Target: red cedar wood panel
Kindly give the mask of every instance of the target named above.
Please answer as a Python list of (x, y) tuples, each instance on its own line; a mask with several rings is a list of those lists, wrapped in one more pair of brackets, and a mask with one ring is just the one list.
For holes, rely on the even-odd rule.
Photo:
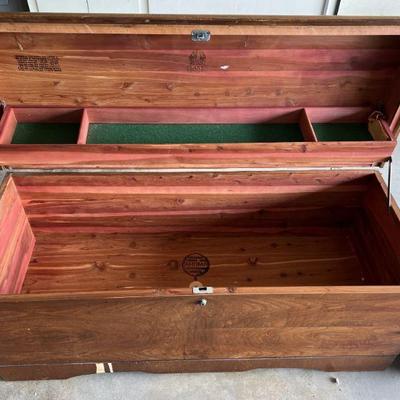
[(399, 280), (400, 274), (400, 270), (394, 266), (400, 262), (400, 248), (399, 244), (400, 232), (400, 209), (392, 196), (390, 210), (387, 201), (387, 187), (381, 175), (377, 173), (375, 175), (375, 181), (368, 192), (368, 196), (364, 198), (364, 203), (367, 213), (372, 220), (374, 229), (378, 242), (384, 246), (386, 245), (388, 256), (389, 258), (389, 252), (392, 257), (391, 265), (393, 266), (393, 273)]
[(9, 176), (3, 184), (0, 202), (0, 294), (11, 294), (20, 292), (33, 249), (35, 240), (21, 201), (13, 180)]
[(79, 122), (88, 118), (90, 123), (223, 123), (295, 123), (300, 121), (305, 112), (313, 123), (342, 122), (365, 122), (374, 110), (370, 107), (312, 107), (305, 109), (297, 107), (235, 107), (211, 108), (187, 107), (183, 108), (171, 107), (120, 107), (116, 108), (106, 107), (66, 108), (54, 106), (49, 107), (39, 106), (34, 107), (18, 106), (14, 107), (8, 107), (13, 113), (18, 122), (32, 123), (37, 122)]
[[(126, 18), (106, 16), (98, 17), (73, 16), (70, 21), (60, 16), (25, 16), (11, 15), (0, 17), (0, 63), (1, 67), (0, 92), (8, 104), (106, 106), (203, 106), (207, 107), (240, 106), (254, 107), (261, 106), (277, 107), (282, 106), (377, 106), (385, 100), (394, 72), (398, 67), (400, 19), (364, 19), (266, 18), (244, 17), (240, 18), (186, 17), (136, 17)], [(59, 58), (61, 71), (26, 71), (18, 69), (15, 56), (55, 56)], [(194, 43), (191, 39), (191, 30), (207, 26), (212, 32), (211, 41), (204, 43)], [(82, 77), (81, 70), (91, 72)], [(230, 68), (221, 69), (224, 64)]]
[[(399, 288), (385, 287), (359, 289), (351, 285), (347, 293), (333, 287), (321, 288), (299, 288), (298, 294), (290, 293), (292, 288), (283, 288), (280, 293), (255, 294), (248, 288), (242, 288), (242, 293), (217, 294), (203, 296), (208, 299), (207, 307), (198, 306), (199, 296), (179, 295), (179, 291), (166, 291), (150, 296), (131, 296), (113, 292), (109, 295), (102, 293), (92, 297), (76, 294), (68, 299), (51, 300), (50, 295), (33, 295), (3, 296), (0, 300), (0, 336), (1, 364), (6, 365), (78, 362), (117, 361), (183, 360), (234, 358), (343, 356), (392, 356), (400, 352), (400, 321), (397, 310), (400, 306)], [(29, 326), (29, 330), (20, 327)]]
[[(200, 230), (209, 229), (210, 225), (223, 232), (227, 225), (232, 232), (257, 230), (257, 232), (276, 231), (285, 226), (296, 231), (304, 228), (311, 217), (315, 227), (336, 226), (344, 218), (348, 218), (352, 208), (359, 206), (367, 188), (370, 172), (338, 173), (333, 174), (313, 171), (306, 173), (219, 173), (117, 174), (67, 174), (13, 175), (30, 223), (36, 232), (51, 229), (69, 233), (75, 229), (81, 232), (171, 232), (171, 225), (180, 231), (190, 231), (195, 226)], [(288, 208), (270, 213), (257, 213), (263, 209), (274, 209), (275, 207)], [(332, 208), (345, 205), (351, 209), (334, 212)]]
[(394, 141), (369, 142), (334, 142), (278, 143), (203, 145), (75, 145), (3, 145), (0, 149), (0, 165), (7, 165), (21, 167), (51, 168), (58, 167), (69, 168), (73, 167), (88, 168), (193, 168), (238, 167), (248, 168), (253, 167), (340, 166), (369, 166), (385, 162), (392, 154), (396, 144)]
[(319, 35), (325, 32), (340, 35), (368, 35), (372, 34), (389, 35), (395, 35), (400, 33), (399, 17), (315, 17), (237, 16), (205, 16), (157, 15), (148, 16), (138, 15), (113, 15), (59, 14), (43, 13), (39, 15), (23, 15), (16, 13), (3, 15), (1, 25), (4, 30), (12, 32), (23, 29), (28, 32), (48, 31), (55, 32), (79, 32), (86, 33), (116, 32), (125, 33), (135, 31), (154, 34), (171, 33), (190, 33), (193, 27), (213, 27), (215, 34), (247, 34), (251, 32), (258, 34), (279, 34), (285, 31), (300, 35), (308, 34)]

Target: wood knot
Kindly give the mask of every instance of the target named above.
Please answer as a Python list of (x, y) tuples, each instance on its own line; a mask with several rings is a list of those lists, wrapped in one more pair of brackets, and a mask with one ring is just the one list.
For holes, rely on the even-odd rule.
[(121, 89), (127, 89), (131, 87), (132, 87), (133, 83), (134, 82), (123, 82), (121, 86)]
[(253, 266), (257, 265), (258, 262), (258, 258), (256, 257), (249, 257), (248, 262), (249, 265)]
[(170, 82), (166, 84), (166, 88), (170, 91), (172, 91), (174, 89), (175, 85), (172, 83)]
[(179, 269), (179, 264), (177, 260), (170, 260), (169, 262), (168, 260), (167, 267), (171, 270), (175, 270)]
[(100, 271), (104, 271), (107, 267), (107, 263), (100, 261), (95, 261), (94, 263), (94, 267)]

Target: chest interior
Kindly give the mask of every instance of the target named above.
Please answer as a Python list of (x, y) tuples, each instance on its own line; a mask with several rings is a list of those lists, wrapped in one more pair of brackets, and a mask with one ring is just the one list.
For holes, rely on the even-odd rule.
[(376, 175), (366, 172), (318, 172), (279, 173), (125, 174), (15, 174), (7, 179), (2, 207), (8, 211), (2, 222), (2, 229), (10, 233), (8, 247), (14, 246), (12, 253), (3, 255), (3, 268), (10, 278), (2, 287), (3, 293), (38, 293), (81, 292), (154, 288), (188, 288), (192, 285), (220, 287), (317, 286), (398, 284), (400, 277), (399, 253), (395, 235), (399, 234), (398, 210), (387, 209), (386, 196)]
[[(373, 171), (253, 172), (251, 168), (374, 166), (388, 161), (395, 147), (400, 118), (400, 35), (397, 20), (348, 20), (339, 22), (238, 19), (234, 20), (151, 20), (76, 16), (66, 22), (60, 17), (13, 17), (0, 19), (0, 96), (5, 105), (0, 123), (0, 164), (16, 169), (4, 180), (0, 205), (1, 253), (1, 292), (6, 294), (85, 292), (150, 288), (186, 288), (196, 285), (228, 288), (282, 286), (397, 285), (400, 278), (399, 238), (399, 214), (396, 204), (389, 205), (385, 186)], [(211, 40), (197, 40), (196, 31), (210, 31)], [(159, 172), (118, 172), (130, 168), (152, 168)], [(223, 172), (221, 168), (247, 168), (237, 172)], [(103, 172), (89, 173), (87, 168), (104, 168)], [(180, 169), (179, 173), (163, 172), (166, 168)], [(29, 172), (18, 172), (18, 168), (30, 168)]]

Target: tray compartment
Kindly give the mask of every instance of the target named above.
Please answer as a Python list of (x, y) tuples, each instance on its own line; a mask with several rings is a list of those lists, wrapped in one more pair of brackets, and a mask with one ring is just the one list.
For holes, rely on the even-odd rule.
[(377, 115), (377, 113), (372, 113), (368, 115), (361, 113), (357, 109), (349, 110), (344, 115), (332, 113), (319, 113), (309, 109), (308, 113), (317, 142), (358, 142), (391, 141), (391, 133), (389, 128), (386, 123), (382, 120), (374, 118), (373, 115)]
[(79, 109), (51, 107), (53, 108), (37, 107), (33, 108), (25, 107), (19, 108), (7, 108), (3, 116), (0, 126), (0, 144), (8, 144), (19, 145), (24, 144), (28, 145), (33, 144), (39, 144), (43, 145), (50, 144), (76, 144), (79, 136), (83, 110)]
[(372, 141), (374, 140), (372, 136), (369, 132), (367, 123), (314, 123), (313, 126), (317, 139), (322, 142), (335, 141)]
[(251, 143), (274, 142), (300, 142), (304, 140), (300, 129), (297, 124), (264, 124), (148, 124), (90, 124), (87, 144), (94, 144), (170, 144), (207, 143)]
[[(144, 288), (187, 288), (196, 280), (205, 286), (224, 287), (321, 286), (399, 284), (400, 280), (399, 252), (387, 238), (387, 232), (377, 232), (376, 227), (397, 218), (385, 213), (377, 222), (371, 209), (380, 211), (385, 205), (384, 194), (380, 199), (377, 178), (371, 173), (314, 173), (220, 174), (160, 174), (134, 175), (129, 174), (63, 175), (14, 175), (14, 180), (36, 239), (36, 244), (22, 289), (22, 293), (50, 293), (125, 290)], [(204, 256), (209, 264), (208, 272), (200, 276), (192, 276), (184, 269), (184, 258), (193, 254)], [(365, 203), (375, 189), (376, 206)], [(391, 228), (396, 238), (400, 229), (396, 221)], [(385, 240), (367, 240), (378, 235)]]
[(228, 109), (190, 109), (186, 110), (180, 109), (162, 110), (154, 109), (132, 109), (130, 113), (124, 112), (120, 113), (116, 110), (106, 109), (100, 114), (97, 110), (88, 109), (87, 113), (89, 121), (87, 140), (87, 144), (177, 144), (254, 143), (295, 142), (304, 142), (304, 122), (300, 120), (302, 110), (297, 110), (293, 112), (283, 109), (274, 110)]

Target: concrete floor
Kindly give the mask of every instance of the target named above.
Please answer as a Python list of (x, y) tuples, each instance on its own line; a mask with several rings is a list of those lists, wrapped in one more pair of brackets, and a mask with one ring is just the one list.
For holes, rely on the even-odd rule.
[[(340, 400), (344, 399), (367, 400), (400, 400), (400, 359), (391, 367), (384, 371), (370, 372), (347, 372), (329, 373), (310, 370), (292, 369), (279, 369), (259, 370), (237, 373), (168, 374), (124, 373), (83, 376), (64, 380), (12, 382), (0, 382), (0, 400), (23, 400), (27, 399), (38, 400), (78, 400), (93, 399), (100, 400), (149, 399), (153, 400), (184, 399), (198, 400), (241, 399), (251, 400), (256, 399), (297, 399)], [(399, 145), (394, 156), (392, 193), (400, 205), (400, 147)], [(387, 173), (385, 168), (382, 173), (386, 179)]]
[(276, 399), (335, 400), (353, 399), (358, 400), (400, 400), (400, 362), (396, 362), (392, 367), (384, 371), (374, 372), (345, 372), (329, 373), (310, 370), (280, 369), (269, 369), (235, 373), (168, 374), (126, 373), (94, 375), (77, 377), (66, 380), (11, 382), (0, 382), (0, 399), (15, 400), (29, 399), (36, 400), (78, 400), (91, 399), (102, 400), (147, 399), (154, 400), (185, 399), (198, 400), (241, 399), (248, 400), (265, 399), (272, 400)]

